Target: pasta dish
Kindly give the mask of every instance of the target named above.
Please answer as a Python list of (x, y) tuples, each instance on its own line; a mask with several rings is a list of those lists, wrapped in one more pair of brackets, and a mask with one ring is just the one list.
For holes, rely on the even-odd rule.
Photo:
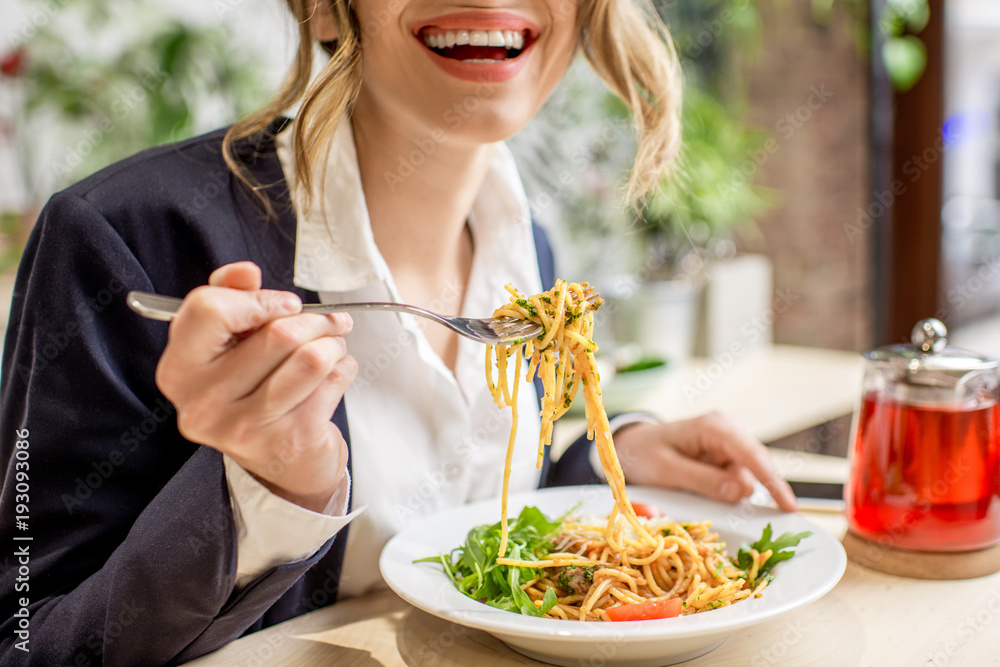
[[(500, 523), (473, 528), (464, 545), (447, 554), (421, 560), (440, 563), (456, 587), (469, 596), (496, 607), (529, 615), (578, 620), (638, 620), (690, 614), (727, 605), (760, 594), (770, 580), (768, 569), (793, 555), (791, 548), (810, 533), (784, 534), (772, 541), (770, 524), (756, 543), (744, 546), (733, 560), (708, 521), (682, 523), (660, 516), (656, 508), (630, 503), (602, 398), (592, 336), (595, 312), (603, 301), (587, 284), (558, 281), (551, 291), (526, 298), (509, 284), (510, 302), (494, 311), (494, 317), (513, 317), (533, 321), (544, 327), (539, 337), (509, 345), (488, 346), (486, 362), (487, 382), (498, 406), (512, 408), (513, 420), (504, 469)], [(537, 375), (544, 386), (537, 463), (541, 468), (545, 447), (551, 443), (553, 422), (566, 412), (582, 386), (589, 437), (594, 441), (615, 502), (607, 517), (565, 515), (553, 521), (533, 507), (525, 507), (515, 519), (508, 519), (509, 478), (517, 425), (517, 396), (522, 372), (528, 382)]]

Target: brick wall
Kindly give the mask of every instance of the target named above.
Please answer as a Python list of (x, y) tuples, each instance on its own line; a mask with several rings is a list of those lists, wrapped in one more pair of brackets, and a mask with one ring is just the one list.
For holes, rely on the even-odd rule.
[(793, 307), (777, 315), (774, 328), (775, 342), (853, 350), (867, 349), (872, 343), (872, 309), (871, 232), (850, 240), (844, 230), (844, 224), (857, 224), (859, 210), (869, 206), (868, 64), (855, 45), (856, 18), (843, 11), (837, 11), (830, 26), (818, 26), (812, 18), (810, 0), (759, 3), (764, 25), (761, 49), (745, 74), (751, 103), (750, 120), (768, 130), (778, 143), (759, 167), (759, 184), (778, 190), (778, 205), (759, 218), (760, 239), (748, 234), (742, 243), (748, 248), (769, 254), (774, 263), (774, 285), (777, 290), (787, 289), (799, 296)]

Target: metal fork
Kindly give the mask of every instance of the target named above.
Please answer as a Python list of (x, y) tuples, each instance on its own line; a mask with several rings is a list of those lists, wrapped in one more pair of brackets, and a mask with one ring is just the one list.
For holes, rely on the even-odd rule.
[[(525, 320), (509, 317), (481, 319), (445, 316), (411, 305), (387, 302), (366, 302), (339, 304), (304, 304), (302, 312), (322, 314), (351, 311), (399, 311), (430, 319), (449, 328), (459, 334), (476, 341), (488, 344), (511, 344), (536, 337), (544, 331), (541, 325)], [(173, 319), (183, 299), (138, 291), (130, 291), (127, 295), (127, 302), (130, 308), (139, 314), (150, 319), (168, 321)]]

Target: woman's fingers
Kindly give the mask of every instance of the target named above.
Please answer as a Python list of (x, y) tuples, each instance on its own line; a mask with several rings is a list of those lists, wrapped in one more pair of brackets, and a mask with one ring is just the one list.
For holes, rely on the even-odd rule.
[[(346, 352), (342, 336), (350, 332), (353, 325), (351, 317), (344, 312), (330, 315), (303, 314), (275, 319), (249, 335), (213, 363), (217, 373), (228, 377), (227, 389), (229, 398), (236, 401), (253, 393), (286, 363), (293, 362), (294, 368), (285, 369), (284, 374), (313, 370), (312, 374), (319, 378), (326, 374)], [(336, 340), (332, 347), (305, 347), (320, 339)], [(317, 356), (323, 349), (335, 355), (325, 361)]]
[(765, 485), (781, 509), (792, 512), (797, 506), (794, 494), (772, 465), (769, 454), (763, 445), (720, 415), (714, 413), (702, 417), (657, 425), (641, 424), (625, 429), (615, 440), (629, 483), (670, 486), (691, 490), (722, 500), (735, 501), (752, 493), (754, 477)]
[(225, 265), (213, 271), (208, 280), (208, 285), (249, 291), (260, 289), (262, 284), (261, 269), (251, 261), (242, 261)]
[(765, 446), (729, 419), (717, 413), (711, 413), (699, 419), (702, 447), (709, 458), (722, 465), (732, 462), (745, 467), (766, 487), (780, 508), (787, 511), (795, 511), (797, 504), (794, 494), (787, 482), (780, 477)]
[(306, 421), (312, 421), (329, 423), (333, 413), (350, 383), (356, 375), (358, 367), (354, 357), (346, 355), (335, 364), (333, 370), (322, 379), (308, 396), (287, 413), (285, 419), (298, 423)]
[[(330, 383), (331, 375), (340, 379), (344, 366), (337, 367), (347, 356), (347, 349), (343, 338), (324, 336), (300, 345), (250, 393), (241, 400), (248, 403), (248, 408), (256, 411), (265, 423), (277, 421), (306, 401), (316, 392), (324, 390)], [(336, 386), (342, 386), (340, 394), (331, 402), (334, 409), (352, 376)], [(326, 420), (332, 415), (332, 408), (326, 413)]]
[(168, 337), (168, 342), (177, 343), (176, 350), (186, 355), (189, 362), (196, 364), (209, 362), (231, 348), (235, 335), (254, 330), (275, 319), (298, 313), (301, 309), (301, 301), (293, 293), (269, 290), (247, 291), (223, 287), (201, 286), (193, 290), (186, 296), (170, 326)]
[(723, 467), (691, 458), (668, 446), (662, 446), (655, 449), (646, 465), (650, 479), (639, 483), (664, 485), (697, 493), (725, 502), (736, 502), (749, 496), (753, 491), (753, 479), (745, 468), (738, 465)]
[(325, 315), (301, 314), (301, 300), (292, 293), (261, 289), (261, 271), (250, 262), (240, 262), (222, 267), (211, 274), (209, 284), (190, 291), (170, 326), (167, 345), (157, 368), (156, 381), (166, 397), (176, 406), (178, 430), (188, 439), (228, 454), (276, 494), (320, 512), (343, 479), (347, 453), (345, 440), (330, 419), (358, 367), (347, 351), (343, 335), (351, 330), (352, 320), (347, 314)]

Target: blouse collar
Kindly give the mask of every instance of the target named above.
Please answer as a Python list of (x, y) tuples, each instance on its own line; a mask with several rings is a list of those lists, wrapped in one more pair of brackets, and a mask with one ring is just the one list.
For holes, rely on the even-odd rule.
[[(349, 119), (344, 117), (332, 139), (325, 170), (315, 179), (309, 205), (305, 205), (295, 194), (296, 175), (292, 135), (294, 126), (276, 136), (276, 149), (292, 198), (297, 221), (294, 266), (294, 284), (300, 288), (321, 292), (337, 292), (359, 289), (378, 281), (389, 281), (389, 272), (375, 243), (361, 180), (356, 151)], [(484, 253), (494, 256), (498, 267), (509, 263), (509, 257), (530, 258), (530, 264), (536, 266), (529, 205), (512, 154), (503, 142), (497, 144), (489, 164), (483, 186), (473, 205), (469, 221), (477, 254)], [(541, 281), (536, 278), (531, 285), (518, 285), (524, 290), (535, 289)]]

